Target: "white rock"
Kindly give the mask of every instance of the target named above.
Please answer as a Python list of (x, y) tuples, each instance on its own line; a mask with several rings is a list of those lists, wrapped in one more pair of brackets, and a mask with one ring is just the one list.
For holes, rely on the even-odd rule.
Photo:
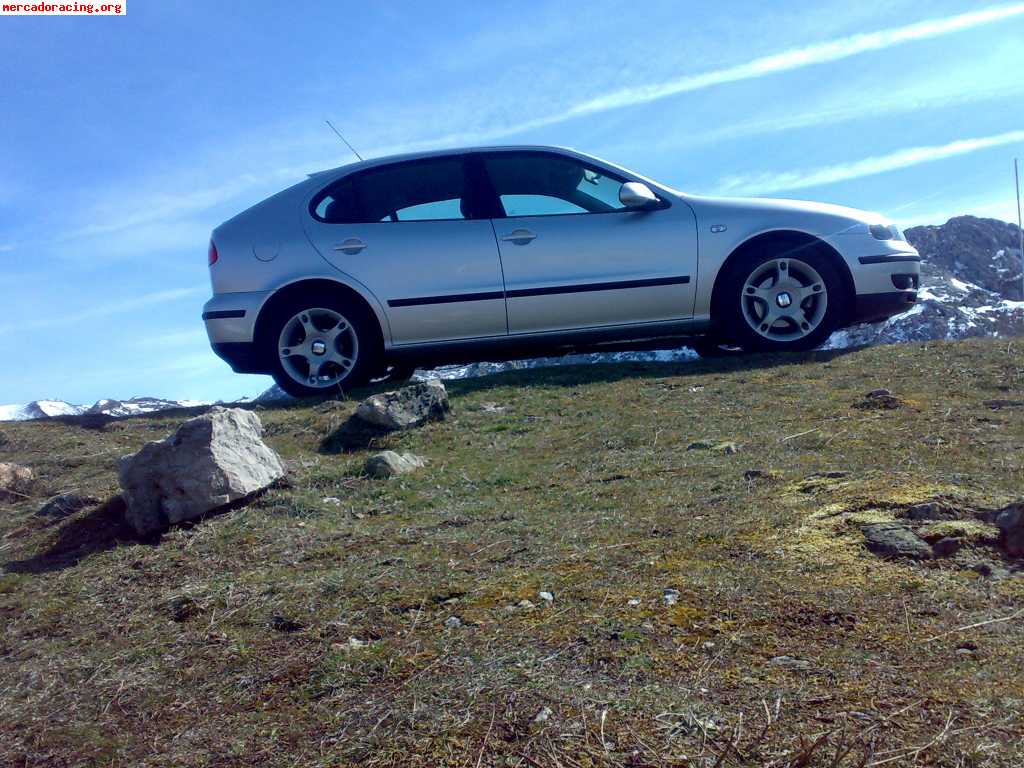
[(672, 606), (677, 604), (681, 593), (678, 590), (670, 588), (665, 588), (663, 591), (663, 601), (667, 606)]
[(408, 473), (425, 465), (425, 459), (408, 452), (400, 454), (393, 451), (387, 450), (369, 457), (366, 461), (364, 467), (364, 472), (371, 477), (378, 478), (387, 478)]
[(266, 488), (286, 473), (280, 459), (261, 439), (262, 426), (257, 414), (247, 410), (214, 407), (207, 413), (187, 421), (172, 435), (162, 441), (148, 443), (135, 455), (122, 457), (119, 468), (119, 477), (127, 505), (126, 520), (141, 535), (160, 531), (174, 524), (201, 517), (212, 510), (243, 498)]
[(30, 468), (9, 462), (2, 462), (0, 466), (0, 501), (19, 501), (27, 498), (35, 479), (34, 473)]
[(392, 391), (376, 394), (365, 400), (358, 406), (354, 415), (357, 419), (379, 428), (387, 430), (400, 430), (414, 428), (433, 420), (443, 420), (450, 407), (446, 390), (442, 382), (436, 378)]
[(546, 706), (539, 710), (533, 719), (533, 722), (538, 724), (546, 722), (550, 718), (553, 713), (552, 709)]
[(451, 629), (458, 628), (462, 626), (462, 622), (460, 618), (456, 616), (449, 616), (444, 622), (444, 627)]
[(539, 597), (543, 600), (548, 603), (553, 603), (554, 599), (554, 595), (550, 592), (546, 591), (539, 592)]

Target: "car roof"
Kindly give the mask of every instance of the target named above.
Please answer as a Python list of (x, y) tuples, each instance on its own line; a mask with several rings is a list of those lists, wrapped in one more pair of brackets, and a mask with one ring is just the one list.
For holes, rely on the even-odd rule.
[(569, 147), (546, 145), (495, 145), (493, 146), (475, 146), (422, 151), (389, 155), (365, 159), (360, 161), (314, 172), (308, 174), (309, 178), (315, 178), (328, 175), (332, 175), (342, 170), (350, 171), (365, 167), (369, 167), (413, 160), (488, 151), (551, 151), (586, 157), (591, 157)]

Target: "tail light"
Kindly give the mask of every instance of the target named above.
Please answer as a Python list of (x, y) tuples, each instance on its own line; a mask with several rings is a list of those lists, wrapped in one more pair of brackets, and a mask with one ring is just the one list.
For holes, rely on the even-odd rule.
[(211, 266), (217, 262), (219, 257), (217, 249), (215, 243), (211, 240), (209, 245), (208, 254), (208, 265)]

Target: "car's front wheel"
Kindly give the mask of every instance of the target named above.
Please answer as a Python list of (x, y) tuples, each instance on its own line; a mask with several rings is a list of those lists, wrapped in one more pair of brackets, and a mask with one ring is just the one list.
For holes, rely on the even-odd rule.
[(379, 367), (379, 340), (374, 319), (360, 307), (353, 305), (344, 306), (336, 297), (316, 294), (280, 306), (269, 320), (263, 342), (273, 360), (273, 377), (280, 387), (295, 397), (313, 397), (333, 394), (365, 384)]
[(764, 255), (738, 263), (727, 277), (726, 289), (722, 307), (726, 329), (738, 345), (747, 350), (768, 351), (809, 350), (822, 344), (837, 326), (841, 311), (842, 283), (839, 273), (829, 258), (818, 253), (804, 249), (797, 255)]

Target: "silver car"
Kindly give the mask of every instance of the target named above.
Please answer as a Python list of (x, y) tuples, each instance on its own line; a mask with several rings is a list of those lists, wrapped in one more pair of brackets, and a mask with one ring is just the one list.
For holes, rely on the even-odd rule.
[(691, 346), (706, 355), (728, 352), (805, 350), (821, 345), (836, 328), (904, 313), (916, 301), (921, 259), (896, 226), (876, 214), (822, 203), (761, 199), (718, 199), (685, 194), (605, 161), (566, 148), (514, 146), (440, 151), (373, 159), (318, 173), (239, 214), (214, 230), (208, 254), (214, 296), (204, 307), (203, 317), (214, 351), (238, 373), (269, 373), (291, 395), (310, 396), (362, 384), (377, 376), (407, 376), (414, 367), (591, 350)]

